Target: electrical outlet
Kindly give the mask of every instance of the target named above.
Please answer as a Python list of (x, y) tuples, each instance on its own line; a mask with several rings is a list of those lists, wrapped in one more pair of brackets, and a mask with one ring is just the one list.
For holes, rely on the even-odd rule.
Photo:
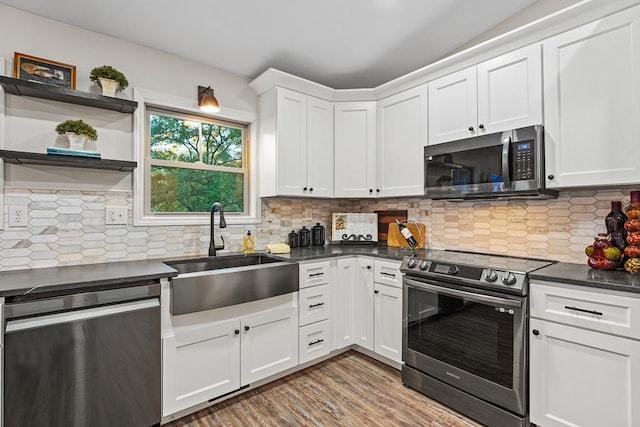
[(105, 221), (107, 225), (126, 225), (128, 217), (128, 208), (125, 206), (106, 206), (106, 216)]
[(9, 206), (8, 210), (9, 214), (9, 227), (26, 227), (28, 224), (28, 210), (26, 206)]

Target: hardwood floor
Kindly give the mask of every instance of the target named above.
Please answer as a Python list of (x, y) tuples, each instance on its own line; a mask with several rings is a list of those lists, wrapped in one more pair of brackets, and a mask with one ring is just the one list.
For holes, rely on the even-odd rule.
[(188, 416), (182, 418), (166, 425), (172, 427), (201, 427), (300, 426), (385, 426), (476, 427), (480, 425), (457, 414), (451, 410), (402, 384), (400, 372), (355, 351), (349, 351), (333, 358)]

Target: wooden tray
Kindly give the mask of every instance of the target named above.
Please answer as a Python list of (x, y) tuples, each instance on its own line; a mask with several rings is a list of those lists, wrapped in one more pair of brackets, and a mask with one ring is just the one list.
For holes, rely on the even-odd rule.
[[(387, 245), (391, 247), (398, 247), (409, 248), (410, 246), (400, 232), (397, 223), (390, 223), (389, 226)], [(424, 224), (417, 224), (409, 222), (408, 223), (404, 223), (409, 229), (418, 242), (416, 249), (424, 248), (426, 235), (425, 232), (425, 228)]]

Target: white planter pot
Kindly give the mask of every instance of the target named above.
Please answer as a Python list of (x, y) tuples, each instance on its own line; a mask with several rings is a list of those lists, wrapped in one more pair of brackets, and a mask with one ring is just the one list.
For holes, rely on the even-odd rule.
[(73, 150), (84, 150), (84, 146), (88, 138), (84, 135), (79, 135), (72, 133), (66, 133), (65, 135), (67, 136), (69, 143), (69, 148)]
[(116, 80), (102, 78), (98, 78), (102, 89), (102, 95), (106, 96), (115, 97), (119, 84)]

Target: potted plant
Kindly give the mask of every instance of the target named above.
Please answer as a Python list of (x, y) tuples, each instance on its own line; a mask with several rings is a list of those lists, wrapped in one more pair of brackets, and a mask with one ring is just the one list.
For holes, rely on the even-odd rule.
[(82, 120), (68, 120), (57, 125), (55, 129), (58, 134), (63, 134), (67, 136), (69, 143), (69, 148), (75, 150), (84, 150), (84, 145), (87, 140), (96, 141), (98, 136), (97, 131), (93, 127)]
[(102, 95), (109, 96), (115, 97), (116, 92), (119, 92), (128, 87), (128, 80), (124, 74), (113, 67), (108, 65), (103, 65), (92, 69), (90, 73), (90, 81), (100, 84), (102, 88)]

